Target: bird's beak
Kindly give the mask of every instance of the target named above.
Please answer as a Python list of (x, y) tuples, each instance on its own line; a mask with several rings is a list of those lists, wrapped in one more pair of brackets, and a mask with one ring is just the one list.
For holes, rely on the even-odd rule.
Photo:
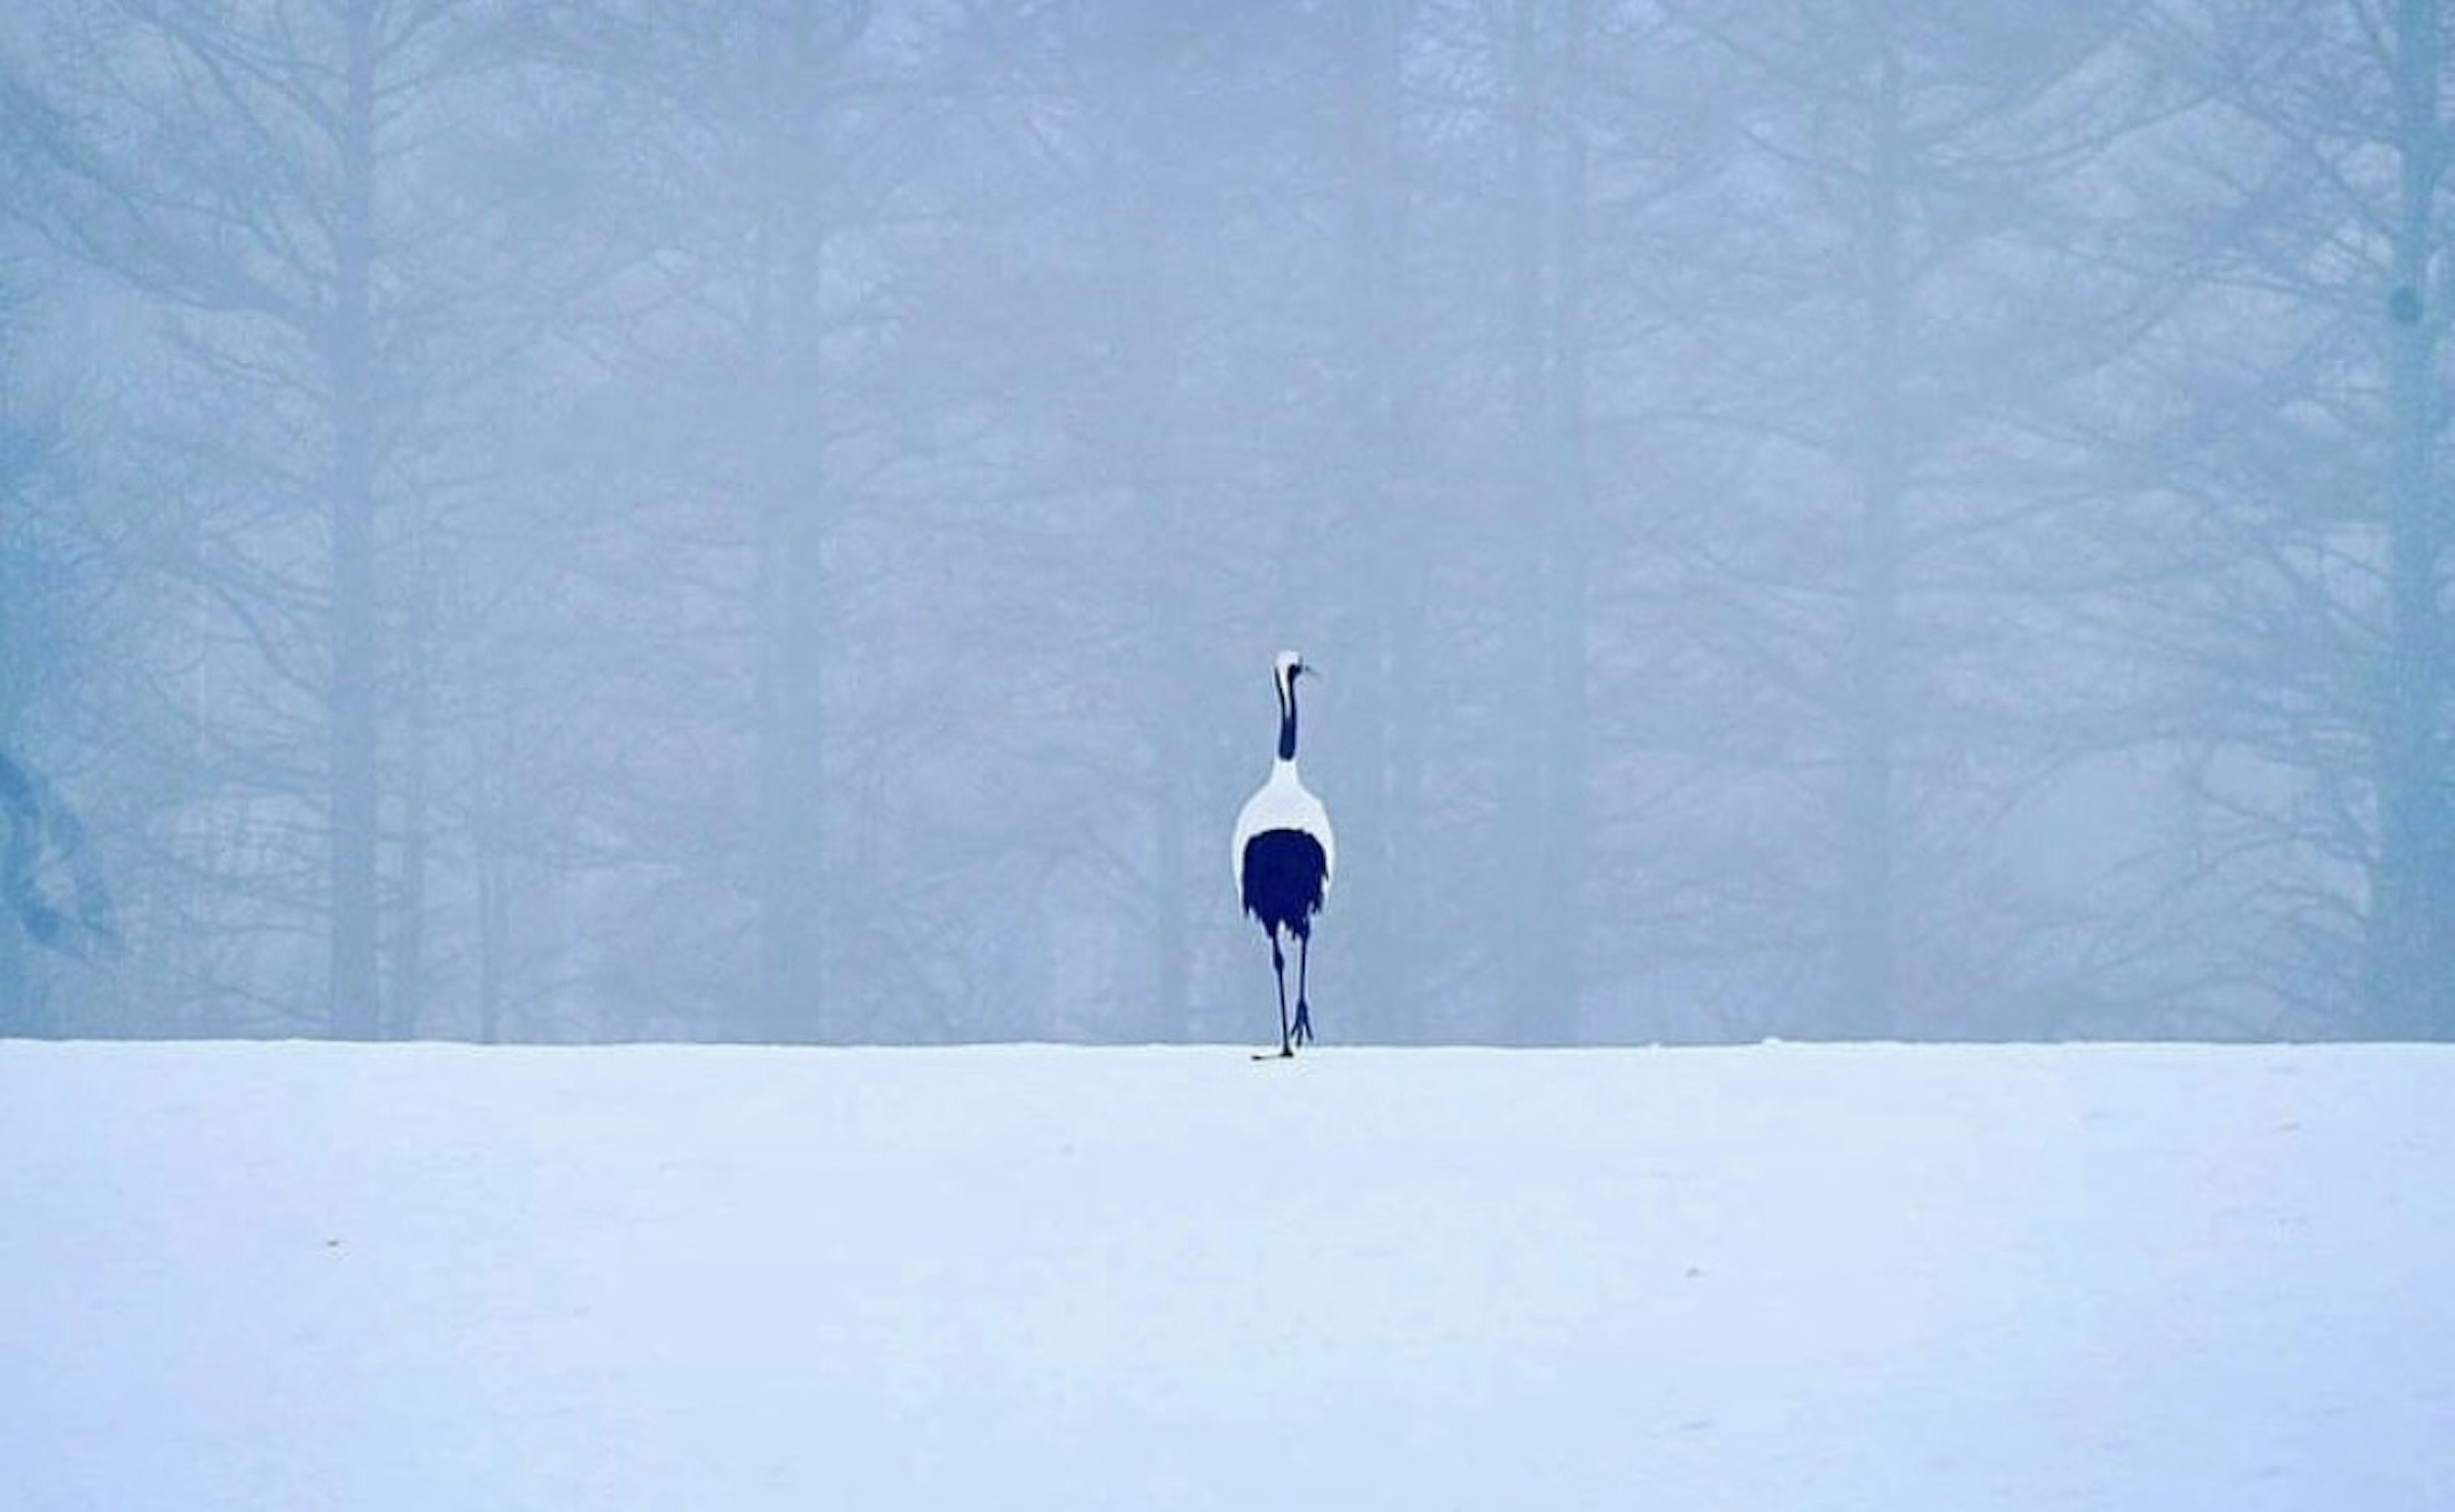
[(1310, 675), (1318, 678), (1321, 673), (1310, 663), (1299, 663), (1294, 670), (1294, 675), (1299, 676)]

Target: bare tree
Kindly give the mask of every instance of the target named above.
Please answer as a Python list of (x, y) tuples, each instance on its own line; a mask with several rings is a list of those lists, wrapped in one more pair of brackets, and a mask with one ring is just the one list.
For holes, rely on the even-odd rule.
[(459, 102), (454, 92), (484, 65), (488, 10), (445, 0), (344, 0), (210, 10), (132, 1), (96, 10), (61, 10), (48, 29), (41, 95), (21, 78), (13, 121), (48, 163), (43, 226), (59, 245), (178, 312), (173, 348), (208, 386), (207, 413), (229, 429), (196, 451), (222, 454), (223, 526), (211, 534), (235, 554), (195, 568), (239, 641), (252, 645), (274, 678), (314, 700), (319, 750), (285, 750), (273, 764), (314, 784), (321, 808), (330, 1031), (349, 1038), (380, 1033), (380, 780), (387, 664), (382, 642), (385, 525), (421, 383), (417, 352), (442, 291), (427, 254), (450, 217), (426, 171)]
[(2455, 1032), (2455, 712), (2446, 658), (2445, 341), (2455, 285), (2445, 252), (2448, 222), (2445, 17), (2430, 0), (2348, 1), (2280, 10), (2218, 3), (2160, 8), (2162, 61), (2210, 99), (2209, 127), (2174, 157), (2224, 192), (2199, 210), (2198, 232), (2210, 251), (2188, 351), (2207, 377), (2167, 430), (2176, 478), (2206, 512), (2201, 591), (2176, 606), (2177, 633), (2194, 635), (2205, 698), (2191, 800), (2205, 816), (2207, 875), (2262, 922), (2251, 945), (2262, 976), (2306, 1031), (2434, 1037)]
[(1828, 977), (1832, 1032), (1872, 1037), (1917, 1030), (1981, 983), (1999, 998), (2005, 984), (1983, 961), (2010, 920), (2011, 900), (1987, 883), (1995, 816), (2018, 805), (2020, 786), (2066, 754), (2034, 738), (2051, 723), (2028, 637), (2057, 635), (2046, 567), (2089, 516), (2083, 475), (2100, 460), (2060, 428), (2061, 394), (2095, 380), (2142, 330), (2166, 283), (2104, 258), (2089, 191), (2163, 109), (2120, 5), (2028, 17), (1914, 5), (1779, 10), (1682, 6), (1680, 15), (1720, 49), (1752, 107), (1738, 123), (1747, 153), (1717, 189), (1741, 208), (1727, 243), (1757, 310), (1734, 316), (1725, 397), (1698, 408), (1702, 423), (1755, 437), (1744, 465), (1778, 495), (1753, 545), (1732, 534), (1690, 546), (1755, 611), (1717, 632), (1785, 712), (1780, 761), (1811, 778), (1822, 800), (1795, 814), (1793, 842), (1775, 853), (1809, 914), (1783, 934), (1811, 940)]

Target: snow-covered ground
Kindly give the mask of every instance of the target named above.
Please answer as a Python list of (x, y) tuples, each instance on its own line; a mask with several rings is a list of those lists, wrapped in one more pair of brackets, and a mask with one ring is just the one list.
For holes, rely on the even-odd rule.
[(1100, 1508), (2365, 1508), (2455, 1507), (2455, 1052), (2407, 1048), (1767, 1048), (1563, 1053), (1326, 1050), (1286, 1066), (1218, 1049), (763, 1050), (0, 1044), (0, 1504), (13, 1509), (533, 1509)]

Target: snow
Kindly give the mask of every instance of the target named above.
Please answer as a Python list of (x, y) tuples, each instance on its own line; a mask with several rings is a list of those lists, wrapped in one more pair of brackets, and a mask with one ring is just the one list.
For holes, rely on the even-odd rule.
[(848, 1050), (0, 1044), (0, 1476), (12, 1509), (1249, 1508), (2445, 1508), (2455, 1498), (2455, 1052), (2405, 1047), (1766, 1047), (1631, 1052), (1339, 1051), (1255, 1065), (1241, 1048)]

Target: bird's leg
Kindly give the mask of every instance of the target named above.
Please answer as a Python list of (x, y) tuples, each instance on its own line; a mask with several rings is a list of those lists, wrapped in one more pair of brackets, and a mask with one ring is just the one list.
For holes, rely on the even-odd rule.
[(1293, 1024), (1293, 1035), (1297, 1042), (1309, 1042), (1313, 1037), (1309, 1019), (1306, 984), (1309, 961), (1309, 932), (1299, 936), (1299, 990)]
[(1282, 1057), (1291, 1057), (1293, 1052), (1289, 1039), (1289, 1023), (1284, 978), (1284, 957), (1276, 929), (1269, 930), (1274, 973), (1276, 978), (1282, 1027)]

